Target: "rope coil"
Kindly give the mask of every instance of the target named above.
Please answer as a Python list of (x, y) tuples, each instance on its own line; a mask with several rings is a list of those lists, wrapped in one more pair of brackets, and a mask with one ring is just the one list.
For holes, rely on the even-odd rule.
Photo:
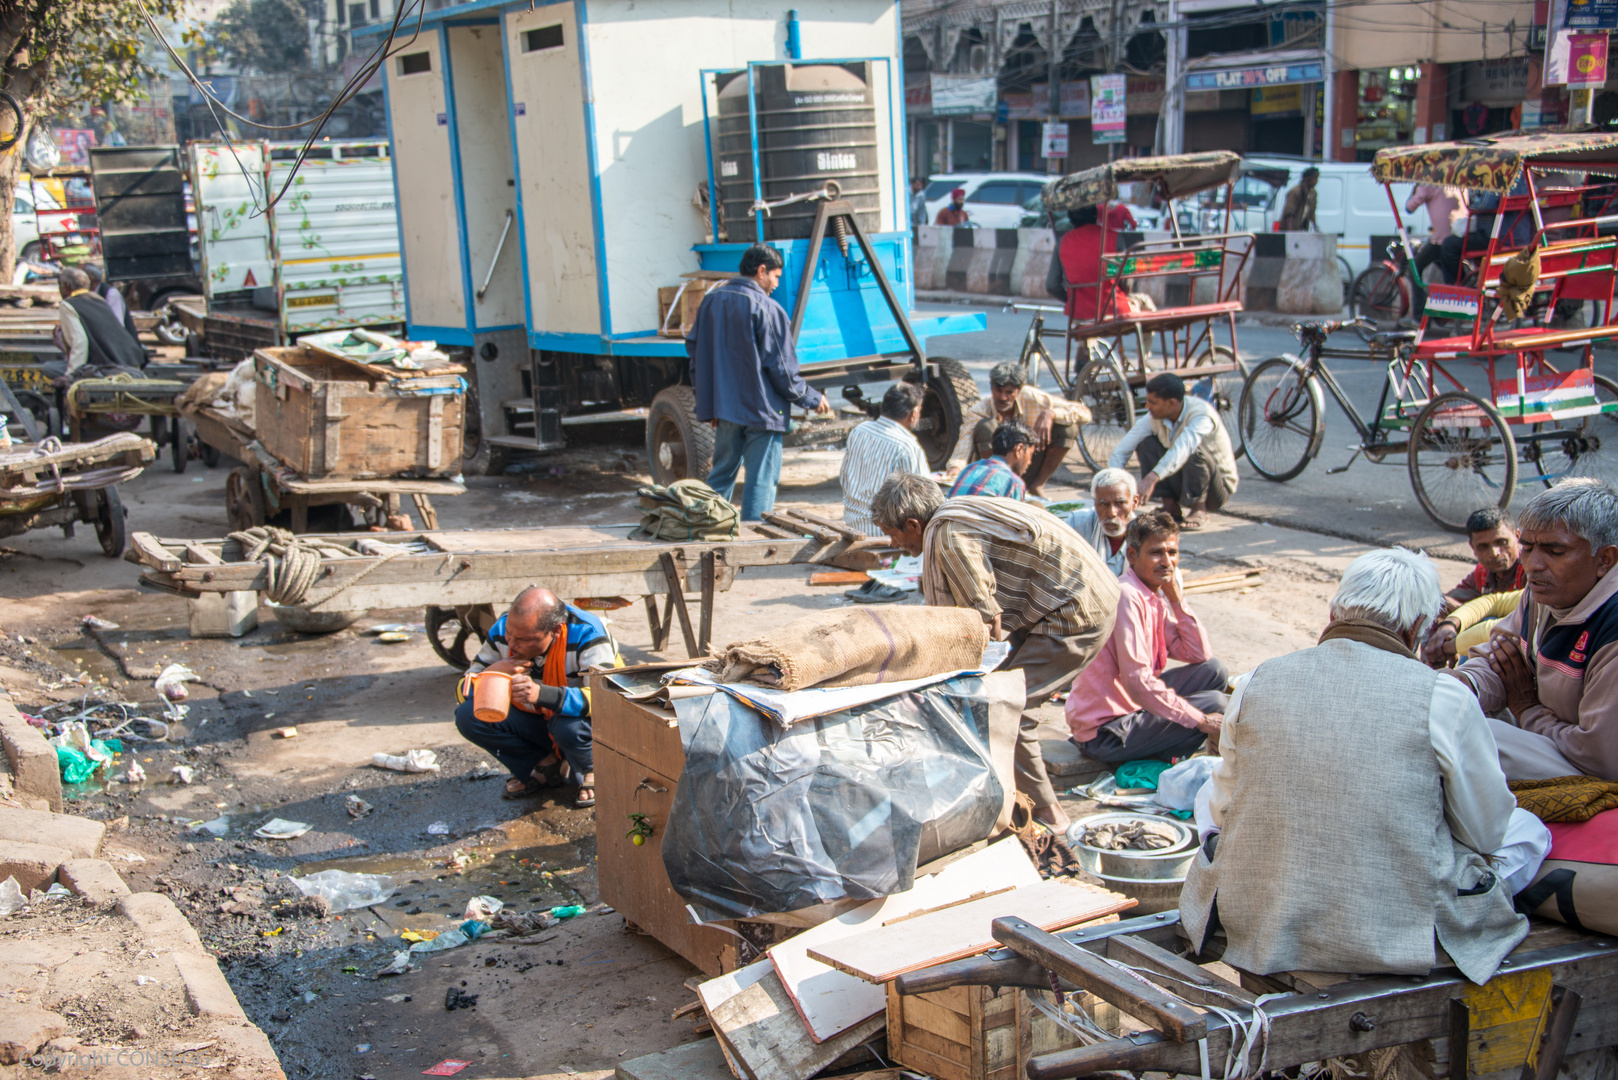
[(361, 551), (318, 538), (298, 536), (289, 530), (273, 526), (259, 526), (229, 533), (226, 539), (237, 542), (242, 548), (242, 562), (263, 562), (268, 583), (264, 593), (275, 603), (290, 606), (301, 606), (315, 583), (322, 575), (322, 562), (326, 559), (371, 558), (375, 560), (351, 579), (307, 607), (311, 611), (318, 609), (356, 585), (390, 560), (408, 552), (406, 547), (365, 540), (360, 541)]

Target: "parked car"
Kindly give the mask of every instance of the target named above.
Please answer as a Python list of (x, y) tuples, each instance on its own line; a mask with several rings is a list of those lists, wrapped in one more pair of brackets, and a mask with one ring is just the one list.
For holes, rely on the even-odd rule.
[(45, 209), (56, 209), (61, 205), (45, 188), (30, 183), (27, 176), (18, 176), (14, 193), (13, 224), (16, 251), (19, 258), (30, 261), (39, 261), (41, 248), (38, 238), (38, 226), (36, 214), (36, 199), (38, 207)]
[[(1286, 192), (1297, 183), (1303, 170), (1314, 166), (1321, 173), (1317, 188), (1316, 224), (1319, 231), (1337, 234), (1339, 256), (1346, 264), (1349, 275), (1356, 276), (1370, 264), (1372, 236), (1393, 236), (1397, 230), (1385, 188), (1372, 178), (1368, 164), (1358, 163), (1316, 162), (1297, 157), (1249, 156), (1243, 159), (1243, 176), (1236, 182), (1233, 227), (1236, 231), (1272, 232), (1284, 209)], [(1203, 208), (1204, 232), (1212, 228), (1212, 218), (1222, 213), (1223, 192), (1219, 191), (1217, 204)], [(1411, 187), (1399, 184), (1395, 193), (1401, 201), (1409, 196)], [(1425, 220), (1415, 226), (1417, 232), (1424, 232)]]
[(932, 175), (924, 193), (929, 224), (935, 220), (939, 211), (950, 203), (951, 192), (958, 187), (967, 190), (966, 203), (970, 225), (987, 228), (1018, 228), (1022, 222), (1025, 204), (1031, 199), (1037, 200), (1044, 186), (1052, 178), (1044, 174), (1028, 173), (958, 173)]

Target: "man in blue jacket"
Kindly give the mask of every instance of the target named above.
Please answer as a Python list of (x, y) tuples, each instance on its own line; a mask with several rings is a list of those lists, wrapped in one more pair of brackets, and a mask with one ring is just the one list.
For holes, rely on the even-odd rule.
[[(575, 807), (594, 806), (593, 759), (589, 690), (580, 687), (582, 673), (593, 667), (622, 666), (615, 644), (599, 617), (565, 603), (548, 590), (532, 586), (518, 594), (510, 609), (496, 621), (468, 672), (473, 676), (487, 669), (511, 673), (511, 707), (503, 722), (477, 720), (467, 679), (460, 683), (455, 722), (464, 738), (494, 755), (512, 774), (503, 794), (506, 799), (519, 799), (560, 784), (564, 759), (576, 788)], [(562, 650), (561, 665), (563, 676), (547, 678), (546, 669), (553, 647)]]
[(784, 263), (778, 250), (756, 242), (743, 255), (737, 277), (708, 292), (701, 303), (687, 344), (698, 418), (716, 428), (714, 459), (706, 482), (727, 500), (732, 499), (738, 472), (745, 464), (747, 480), (740, 508), (742, 520), (757, 521), (773, 507), (782, 465), (783, 443), (793, 405), (828, 415), (832, 409), (823, 395), (802, 380), (786, 311), (768, 295), (778, 286)]

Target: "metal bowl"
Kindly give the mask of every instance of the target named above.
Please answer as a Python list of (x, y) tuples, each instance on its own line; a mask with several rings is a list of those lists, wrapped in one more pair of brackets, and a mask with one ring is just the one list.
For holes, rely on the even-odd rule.
[(1138, 904), (1120, 917), (1131, 917), (1174, 910), (1179, 907), (1185, 872), (1183, 868), (1178, 878), (1161, 880), (1117, 877), (1105, 874), (1096, 875), (1107, 889), (1135, 899)]
[(364, 613), (359, 611), (313, 611), (294, 606), (281, 605), (271, 602), (266, 605), (279, 623), (294, 632), (308, 634), (323, 634), (336, 632), (350, 625)]
[[(1106, 812), (1076, 820), (1068, 831), (1068, 843), (1077, 855), (1083, 869), (1104, 878), (1112, 877), (1132, 881), (1182, 881), (1196, 853), (1196, 836), (1194, 830), (1177, 820), (1127, 812)], [(1078, 839), (1088, 828), (1111, 823), (1127, 823), (1146, 821), (1175, 833), (1176, 841), (1171, 847), (1154, 851), (1106, 850), (1085, 844)]]

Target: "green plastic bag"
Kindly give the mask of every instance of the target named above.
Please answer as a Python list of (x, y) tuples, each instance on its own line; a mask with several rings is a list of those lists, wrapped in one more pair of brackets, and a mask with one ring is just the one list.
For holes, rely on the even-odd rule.
[(81, 783), (94, 774), (97, 764), (76, 748), (58, 745), (56, 752), (63, 782), (71, 784)]
[(1114, 779), (1118, 789), (1148, 790), (1157, 790), (1160, 775), (1172, 766), (1169, 762), (1151, 759), (1144, 759), (1124, 763), (1117, 768)]

